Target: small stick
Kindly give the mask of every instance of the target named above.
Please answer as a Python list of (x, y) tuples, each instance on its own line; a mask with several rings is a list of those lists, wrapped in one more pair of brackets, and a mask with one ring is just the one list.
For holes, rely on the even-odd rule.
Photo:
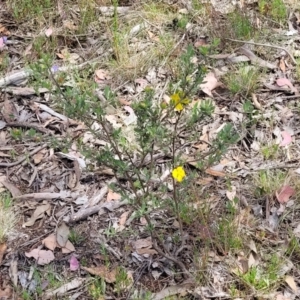
[(293, 99), (300, 98), (300, 94), (296, 95), (286, 96), (279, 96), (280, 98), (285, 99)]
[(42, 133), (46, 134), (53, 135), (53, 133), (45, 128), (37, 125), (26, 122), (10, 122), (6, 124), (6, 126), (13, 127), (30, 128), (31, 128)]
[(183, 34), (183, 36), (181, 38), (176, 44), (173, 48), (168, 54), (164, 60), (161, 65), (161, 67), (164, 67), (165, 65), (168, 61), (168, 60), (172, 54), (176, 49), (183, 41), (185, 38), (186, 34)]
[(10, 167), (15, 166), (21, 163), (27, 159), (29, 157), (35, 154), (41, 150), (47, 147), (47, 144), (45, 144), (37, 148), (32, 151), (27, 155), (24, 156), (17, 161), (16, 162), (8, 163), (0, 163), (0, 167)]
[(259, 43), (252, 42), (250, 41), (245, 41), (233, 39), (227, 38), (225, 39), (235, 42), (247, 44), (259, 46), (263, 46), (277, 49), (285, 51), (289, 56), (294, 64), (297, 65), (297, 63), (293, 56), (288, 50), (283, 47), (274, 45)]

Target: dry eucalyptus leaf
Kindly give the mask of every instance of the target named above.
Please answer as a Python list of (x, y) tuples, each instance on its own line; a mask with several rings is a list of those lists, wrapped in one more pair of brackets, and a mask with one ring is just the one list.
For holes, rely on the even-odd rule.
[(204, 93), (213, 98), (212, 92), (215, 88), (219, 86), (220, 84), (215, 76), (216, 75), (212, 72), (210, 72), (206, 74), (203, 80), (203, 82), (200, 86), (201, 89)]
[[(192, 283), (184, 283), (174, 286), (170, 286), (164, 289), (159, 292), (153, 294), (151, 299), (154, 300), (162, 300), (171, 297), (175, 295), (179, 295), (183, 296), (187, 294), (189, 289), (191, 289), (192, 285)], [(179, 297), (179, 299), (181, 298), (183, 297)]]
[(18, 119), (18, 113), (13, 103), (6, 98), (3, 104), (1, 112), (5, 121), (8, 123)]
[(49, 203), (46, 203), (46, 204), (38, 206), (31, 217), (27, 222), (22, 225), (22, 227), (26, 227), (34, 225), (35, 221), (44, 217), (45, 212), (50, 212), (50, 210), (51, 208)]
[(42, 150), (40, 151), (34, 155), (33, 156), (33, 160), (35, 165), (39, 164), (41, 162), (45, 155), (45, 151)]
[(126, 211), (128, 212), (125, 212), (120, 216), (119, 223), (122, 227), (123, 224), (124, 226), (126, 222), (129, 214), (130, 212), (131, 211)]
[(53, 31), (52, 27), (49, 27), (49, 28), (45, 30), (45, 33), (46, 37), (50, 37), (53, 33)]
[(297, 292), (298, 289), (293, 276), (286, 276), (285, 279), (285, 281), (291, 289), (295, 292)]
[(276, 197), (279, 202), (279, 203), (283, 204), (289, 201), (290, 197), (294, 195), (295, 194), (295, 190), (291, 187), (288, 185), (284, 185), (280, 190), (276, 192)]
[(76, 29), (79, 28), (75, 25), (73, 21), (68, 20), (64, 20), (63, 23), (63, 27), (64, 27), (72, 31), (78, 30)]
[(7, 286), (4, 290), (0, 289), (0, 299), (4, 299), (4, 300), (8, 299), (12, 299), (12, 293), (13, 291), (11, 287)]
[(136, 252), (140, 255), (152, 255), (157, 254), (157, 251), (154, 249), (150, 249), (150, 247), (146, 247), (148, 248), (137, 249)]
[(114, 269), (110, 271), (108, 269), (106, 266), (90, 267), (90, 268), (81, 266), (83, 267), (80, 268), (82, 269), (93, 275), (99, 276), (109, 283), (112, 283), (116, 281), (116, 273), (117, 275), (116, 269)]
[(221, 171), (215, 170), (213, 168), (209, 168), (205, 170), (205, 173), (216, 177), (225, 177), (226, 175), (227, 174)]
[(13, 198), (15, 198), (22, 195), (21, 191), (12, 183), (6, 180), (6, 177), (2, 176), (4, 177), (1, 176), (0, 181), (0, 183), (8, 189), (11, 194), (12, 194)]
[(43, 238), (42, 243), (47, 249), (48, 247), (48, 249), (53, 251), (57, 246), (56, 238), (55, 234), (52, 234), (50, 235), (44, 239)]
[(135, 241), (134, 243), (133, 241), (133, 245), (135, 249), (139, 249), (148, 247), (152, 247), (152, 242), (151, 237), (149, 237), (145, 239), (140, 239)]
[(292, 136), (286, 131), (285, 131), (281, 132), (281, 133), (283, 140), (281, 141), (280, 146), (284, 147), (285, 146), (289, 145), (292, 141)]
[(113, 190), (109, 190), (107, 196), (107, 201), (118, 200), (122, 199), (121, 198), (121, 195), (112, 191)]
[(251, 268), (251, 267), (256, 265), (257, 263), (255, 258), (253, 254), (251, 252), (248, 259), (248, 267)]
[(56, 240), (58, 245), (63, 248), (64, 247), (66, 246), (68, 239), (70, 231), (68, 226), (63, 222), (62, 223), (58, 228), (56, 234)]
[(236, 188), (237, 187), (233, 186), (231, 187), (231, 191), (226, 191), (226, 195), (229, 200), (233, 201), (236, 195)]
[(298, 92), (297, 90), (290, 81), (289, 79), (285, 78), (279, 78), (276, 80), (276, 84), (280, 87), (288, 86), (291, 90), (293, 92), (297, 94)]
[(73, 244), (68, 240), (65, 246), (65, 247), (62, 248), (62, 253), (66, 253), (64, 254), (70, 253), (75, 251), (75, 248)]
[(42, 265), (48, 264), (55, 259), (53, 252), (49, 250), (46, 250), (34, 249), (29, 252), (25, 252), (25, 256), (28, 257), (32, 257), (36, 259), (37, 263), (37, 264)]
[[(72, 281), (62, 285), (62, 286), (54, 290), (47, 290), (44, 295), (43, 299), (54, 299), (52, 298), (59, 299), (63, 299), (67, 292), (71, 290), (73, 290), (80, 287), (86, 280), (85, 278), (76, 278), (72, 280)], [(71, 299), (73, 297), (71, 297), (67, 299)]]

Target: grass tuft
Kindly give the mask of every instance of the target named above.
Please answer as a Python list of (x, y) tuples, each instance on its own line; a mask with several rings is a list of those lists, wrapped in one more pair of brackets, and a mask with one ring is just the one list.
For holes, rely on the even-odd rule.
[(256, 67), (246, 65), (242, 65), (237, 68), (235, 72), (227, 74), (225, 77), (225, 83), (229, 90), (231, 94), (236, 95), (241, 95), (244, 97), (246, 97), (253, 93), (258, 86), (259, 80), (261, 74), (260, 70)]
[(13, 209), (12, 204), (12, 199), (9, 194), (5, 193), (1, 193), (0, 196), (0, 243), (4, 243), (6, 239), (13, 230), (15, 226), (17, 221), (16, 214)]
[(254, 34), (254, 28), (251, 23), (248, 16), (243, 13), (239, 11), (235, 11), (229, 15), (229, 23), (228, 25), (230, 26), (233, 37), (239, 39), (250, 39)]

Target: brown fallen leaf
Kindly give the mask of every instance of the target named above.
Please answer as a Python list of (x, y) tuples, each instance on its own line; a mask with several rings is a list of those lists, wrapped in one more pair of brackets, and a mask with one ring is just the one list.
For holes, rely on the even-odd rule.
[(130, 106), (131, 104), (131, 103), (123, 98), (119, 98), (118, 100), (121, 105)]
[(234, 186), (232, 186), (230, 191), (228, 190), (226, 191), (226, 195), (229, 200), (232, 201), (235, 199), (236, 193), (236, 187)]
[(247, 273), (249, 269), (248, 261), (245, 257), (241, 256), (238, 256), (238, 258), (236, 262), (238, 270), (243, 274)]
[(47, 152), (48, 151), (44, 149), (40, 151), (34, 155), (33, 156), (33, 161), (35, 165), (38, 165), (42, 160), (45, 156), (45, 155)]
[(68, 240), (65, 246), (65, 247), (62, 248), (62, 253), (66, 253), (64, 254), (70, 253), (75, 251), (75, 248), (73, 244)]
[(53, 33), (53, 29), (54, 28), (50, 27), (46, 29), (45, 32), (46, 37), (50, 37)]
[(59, 246), (63, 248), (64, 247), (65, 247), (68, 241), (68, 239), (70, 232), (69, 228), (63, 221), (62, 223), (58, 228), (56, 234), (56, 241)]
[(12, 194), (13, 198), (15, 198), (22, 195), (21, 191), (16, 187), (13, 183), (9, 182), (3, 178), (2, 177), (1, 183), (8, 189), (11, 194)]
[(45, 216), (44, 215), (47, 211), (49, 215), (49, 213), (51, 209), (51, 207), (49, 203), (46, 203), (46, 204), (38, 206), (35, 210), (33, 214), (29, 220), (21, 226), (24, 227), (30, 226), (34, 225), (35, 221)]
[(97, 69), (99, 70), (95, 70), (95, 72), (94, 72), (98, 79), (100, 80), (104, 80), (106, 79), (108, 75), (108, 71), (103, 69)]
[(107, 201), (118, 200), (122, 199), (121, 198), (121, 195), (112, 191), (113, 190), (109, 190), (107, 196)]
[(18, 114), (17, 110), (12, 101), (11, 101), (6, 98), (3, 103), (2, 106), (1, 112), (4, 119), (7, 123), (14, 121), (18, 119)]
[(12, 296), (12, 288), (10, 287), (6, 287), (4, 290), (0, 289), (0, 299), (2, 300), (6, 300), (13, 299)]
[[(154, 300), (162, 300), (178, 294), (182, 295), (182, 296), (188, 293), (188, 290), (191, 289), (194, 284), (195, 283), (189, 282), (184, 283), (174, 286), (170, 286), (164, 289), (159, 292), (153, 294), (151, 299)], [(181, 298), (180, 296), (179, 298)]]
[(276, 197), (279, 202), (279, 203), (284, 204), (289, 201), (290, 197), (294, 195), (295, 194), (295, 190), (291, 187), (289, 185), (285, 185), (278, 191), (276, 191)]
[(148, 247), (152, 247), (152, 242), (151, 237), (149, 237), (145, 239), (140, 239), (133, 242), (133, 246), (135, 249), (139, 249)]
[(10, 33), (8, 29), (2, 24), (0, 22), (0, 32), (1, 34), (6, 36), (10, 35)]
[(286, 71), (286, 65), (283, 57), (280, 58), (279, 67), (284, 74)]
[(290, 81), (289, 79), (285, 78), (279, 78), (276, 80), (276, 84), (280, 87), (288, 86), (292, 92), (295, 92), (293, 93), (298, 94), (298, 91), (293, 85)]
[(275, 300), (292, 300), (292, 298), (290, 297), (286, 297), (281, 293), (277, 293), (276, 296)]
[(201, 89), (204, 93), (213, 98), (212, 92), (215, 88), (219, 86), (220, 84), (215, 76), (216, 75), (212, 72), (210, 72), (206, 74), (203, 80), (203, 82), (200, 86)]
[(297, 292), (298, 289), (293, 276), (286, 276), (285, 279), (285, 281), (288, 285), (293, 291), (293, 292)]
[(64, 61), (66, 61), (72, 64), (77, 63), (75, 62), (79, 59), (79, 55), (76, 53), (70, 53), (68, 49), (66, 48), (63, 49), (59, 52), (56, 53), (56, 55)]
[(286, 131), (285, 131), (281, 132), (281, 134), (283, 139), (280, 144), (280, 146), (284, 147), (285, 146), (289, 145), (292, 141), (292, 137), (291, 134)]
[(62, 286), (54, 290), (47, 290), (44, 295), (43, 299), (51, 299), (55, 298), (56, 299), (60, 299), (64, 298), (65, 294), (69, 291), (80, 287), (86, 280), (85, 278), (76, 278), (72, 280), (72, 281), (62, 285)]
[(257, 95), (253, 93), (251, 94), (252, 96), (252, 100), (254, 105), (257, 109), (262, 110), (262, 106), (261, 105), (258, 101)]
[(146, 247), (146, 248), (137, 249), (136, 252), (140, 255), (144, 255), (144, 254), (148, 255), (152, 255), (157, 254), (157, 251), (153, 249), (150, 249), (150, 247)]
[(203, 46), (207, 46), (209, 45), (207, 41), (207, 38), (205, 37), (201, 38), (200, 38), (194, 42), (194, 47), (198, 48), (199, 47)]
[(99, 69), (95, 71), (95, 76), (94, 78), (96, 83), (101, 83), (106, 80), (110, 79), (111, 77), (108, 73), (108, 71), (103, 69)]
[(50, 235), (44, 239), (43, 238), (42, 243), (47, 249), (48, 247), (48, 249), (53, 251), (58, 246), (56, 241), (56, 237), (55, 234), (52, 234)]
[(251, 268), (251, 267), (256, 265), (257, 263), (257, 262), (253, 254), (251, 253), (250, 252), (248, 259), (248, 267)]
[(64, 20), (63, 23), (63, 27), (64, 27), (72, 31), (78, 30), (76, 29), (79, 28), (75, 25), (73, 21), (68, 20)]
[(153, 249), (151, 249), (152, 247), (152, 241), (151, 237), (149, 237), (145, 239), (141, 239), (137, 240), (134, 242), (132, 244), (138, 254), (142, 255), (145, 254), (154, 255), (152, 254), (157, 254), (157, 251)]
[(214, 181), (213, 177), (206, 177), (204, 178), (198, 179), (196, 182), (196, 184), (203, 185), (207, 185)]
[(130, 212), (131, 211), (126, 211), (128, 212), (125, 212), (120, 216), (119, 223), (122, 227), (123, 224), (124, 226), (126, 222), (129, 214)]
[(35, 258), (37, 262), (37, 264), (42, 265), (48, 264), (55, 259), (53, 252), (49, 250), (46, 250), (34, 249), (29, 252), (25, 252), (25, 256), (30, 258), (31, 257)]
[(213, 168), (209, 168), (205, 170), (205, 173), (216, 177), (225, 177), (226, 175), (226, 173), (212, 169)]
[(91, 267), (87, 267), (81, 266), (81, 270), (82, 269), (93, 275), (99, 276), (109, 283), (112, 283), (116, 281), (116, 277), (117, 273), (116, 269), (114, 269), (110, 271), (109, 270), (106, 266)]

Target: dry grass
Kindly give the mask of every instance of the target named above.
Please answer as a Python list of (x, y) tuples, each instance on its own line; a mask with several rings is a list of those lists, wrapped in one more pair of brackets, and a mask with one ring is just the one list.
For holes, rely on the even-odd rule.
[(0, 243), (3, 243), (9, 235), (13, 230), (17, 222), (17, 216), (12, 206), (11, 199), (7, 194), (3, 193), (1, 194), (0, 195)]

